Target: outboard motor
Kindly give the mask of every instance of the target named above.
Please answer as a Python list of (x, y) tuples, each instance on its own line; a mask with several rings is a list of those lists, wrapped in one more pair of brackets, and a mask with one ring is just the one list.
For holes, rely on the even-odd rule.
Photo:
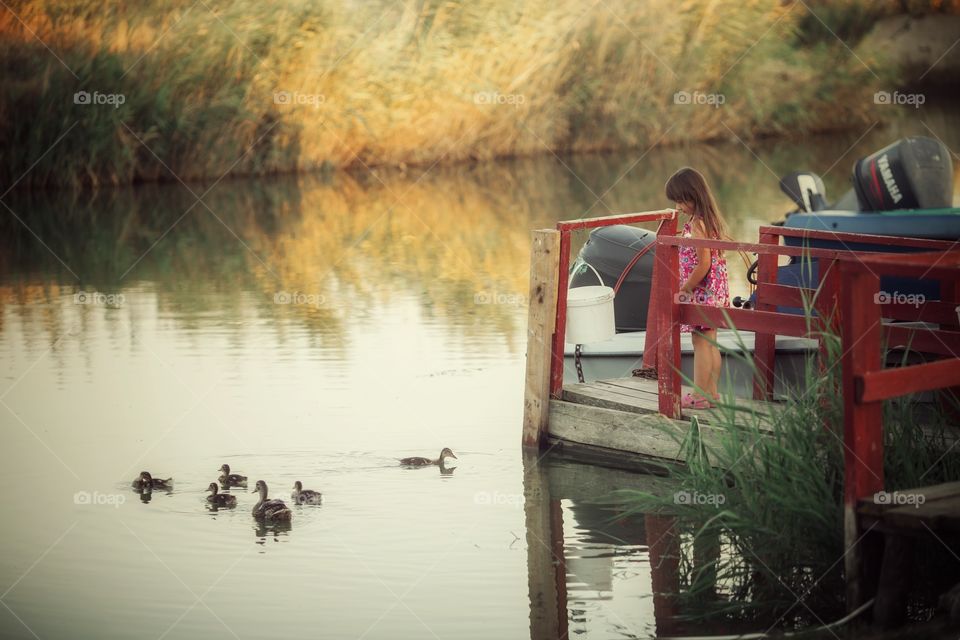
[[(655, 242), (656, 234), (652, 231), (626, 225), (616, 225), (594, 229), (579, 253), (578, 259), (573, 266), (573, 272), (570, 287), (597, 285), (597, 275), (583, 263), (589, 263), (599, 274), (605, 286), (614, 287), (621, 275), (638, 253), (647, 246)], [(636, 262), (627, 274), (614, 299), (614, 312), (617, 332), (645, 330), (651, 289), (655, 247), (651, 248)]]
[(930, 209), (947, 208), (952, 205), (953, 175), (952, 163), (949, 151), (944, 144), (933, 138), (916, 136), (902, 139), (856, 162), (853, 171), (853, 182), (861, 211), (886, 211), (898, 209)]
[(827, 208), (825, 187), (821, 178), (816, 174), (809, 172), (793, 172), (781, 178), (779, 185), (781, 190), (797, 204), (799, 212), (811, 213), (817, 211), (823, 210)]

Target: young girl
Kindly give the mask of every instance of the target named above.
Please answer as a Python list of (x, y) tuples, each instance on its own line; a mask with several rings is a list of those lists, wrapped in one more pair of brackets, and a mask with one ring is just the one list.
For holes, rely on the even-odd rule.
[[(712, 194), (703, 176), (693, 168), (683, 168), (670, 177), (665, 186), (666, 197), (675, 203), (678, 211), (689, 216), (681, 231), (682, 237), (721, 239), (729, 239), (725, 224)], [(729, 306), (729, 291), (726, 261), (721, 251), (705, 248), (679, 247), (680, 293), (686, 293), (694, 302), (722, 307)], [(685, 408), (705, 408), (714, 406), (711, 401), (719, 399), (718, 386), (721, 369), (721, 355), (716, 345), (717, 329), (705, 326), (681, 324), (681, 332), (691, 332), (694, 350), (694, 393), (685, 394), (680, 405)]]

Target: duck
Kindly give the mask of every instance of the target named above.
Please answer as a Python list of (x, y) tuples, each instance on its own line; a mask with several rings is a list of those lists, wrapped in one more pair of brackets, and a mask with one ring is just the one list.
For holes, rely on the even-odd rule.
[(448, 448), (443, 448), (440, 453), (438, 459), (433, 459), (422, 457), (409, 457), (400, 459), (400, 464), (410, 466), (419, 466), (442, 465), (446, 458), (451, 457), (455, 459), (458, 459), (456, 455)]
[(153, 478), (148, 471), (142, 471), (136, 480), (134, 480), (132, 484), (134, 489), (143, 490), (148, 490), (156, 488), (164, 489), (168, 489), (172, 488), (173, 479), (169, 478), (165, 479)]
[(255, 488), (251, 493), (259, 493), (259, 500), (252, 510), (252, 514), (256, 518), (271, 521), (289, 521), (292, 517), (292, 513), (282, 500), (272, 499), (268, 499), (268, 486), (264, 481), (258, 480)]
[(311, 490), (303, 490), (302, 486), (302, 482), (298, 480), (294, 484), (291, 498), (295, 503), (300, 505), (307, 504), (322, 504), (322, 493)]
[(218, 493), (219, 488), (217, 484), (212, 482), (208, 488), (208, 492), (211, 492), (211, 495), (207, 497), (207, 501), (213, 505), (219, 507), (234, 507), (237, 503), (237, 497), (232, 495), (223, 493)]
[(227, 487), (232, 486), (247, 486), (247, 477), (237, 474), (231, 474), (229, 465), (225, 463), (220, 468), (221, 476), (218, 478), (221, 484)]

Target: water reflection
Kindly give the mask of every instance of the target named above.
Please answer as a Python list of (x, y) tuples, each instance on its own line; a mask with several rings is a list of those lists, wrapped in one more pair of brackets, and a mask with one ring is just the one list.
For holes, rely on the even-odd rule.
[[(636, 489), (654, 493), (672, 494), (676, 488), (666, 479), (627, 471), (590, 466), (551, 453), (542, 459), (535, 455), (524, 456), (524, 470), (531, 636), (534, 640), (585, 635), (592, 637), (654, 637), (688, 635), (716, 635), (719, 631), (716, 622), (699, 622), (684, 616), (675, 595), (690, 586), (682, 582), (682, 576), (697, 575), (697, 580), (707, 584), (698, 592), (716, 594), (716, 563), (720, 556), (720, 541), (700, 539), (690, 555), (691, 566), (681, 566), (681, 545), (687, 541), (674, 517), (666, 515), (628, 513), (626, 505), (611, 494), (618, 489)], [(730, 634), (751, 631), (728, 623), (721, 630)]]
[(736, 239), (756, 241), (756, 225), (780, 218), (791, 205), (776, 185), (778, 176), (798, 168), (820, 172), (832, 198), (849, 189), (849, 168), (856, 158), (906, 134), (937, 135), (956, 148), (960, 135), (954, 110), (930, 108), (922, 116), (890, 127), (823, 137), (803, 144), (792, 141), (671, 148), (651, 150), (638, 164), (635, 153), (578, 156), (563, 160), (534, 159), (406, 172), (232, 181), (217, 185), (200, 205), (182, 184), (154, 185), (84, 194), (17, 192), (4, 198), (30, 229), (11, 216), (0, 217), (1, 307), (13, 305), (22, 320), (46, 328), (50, 344), (76, 328), (94, 323), (94, 308), (119, 316), (109, 321), (118, 328), (141, 321), (138, 315), (119, 313), (109, 305), (74, 304), (74, 294), (96, 292), (131, 303), (134, 297), (147, 299), (161, 315), (175, 316), (182, 329), (191, 332), (219, 318), (239, 342), (249, 337), (251, 325), (266, 317), (295, 322), (335, 353), (346, 353), (350, 324), (362, 318), (372, 319), (408, 297), (425, 317), (442, 319), (450, 334), (470, 349), (471, 335), (481, 328), (497, 330), (514, 352), (522, 349), (522, 326), (530, 228), (550, 226), (558, 219), (664, 207), (662, 183), (680, 165), (695, 164), (708, 175)]
[(256, 539), (256, 544), (263, 546), (271, 542), (279, 543), (286, 541), (285, 538), (289, 536), (293, 528), (293, 523), (290, 521), (267, 521), (256, 519), (254, 521), (254, 531)]

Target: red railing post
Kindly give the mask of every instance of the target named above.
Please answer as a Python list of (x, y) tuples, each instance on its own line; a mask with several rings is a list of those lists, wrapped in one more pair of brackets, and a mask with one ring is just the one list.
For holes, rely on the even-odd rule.
[(557, 290), (557, 306), (556, 319), (552, 343), (552, 354), (550, 370), (550, 397), (558, 400), (562, 393), (564, 364), (565, 331), (567, 311), (567, 298), (570, 258), (571, 230), (560, 228), (560, 242)]
[[(772, 398), (775, 380), (774, 376), (776, 333), (758, 332), (755, 335), (754, 360), (756, 375), (754, 382), (754, 399), (765, 400)], [(776, 306), (762, 301), (761, 290), (763, 284), (775, 284), (777, 272), (777, 255), (758, 255), (756, 309), (763, 311), (776, 311)], [(759, 238), (761, 244), (779, 245), (779, 236), (771, 232), (761, 232)]]
[(658, 238), (656, 252), (656, 259), (660, 264), (660, 271), (655, 294), (658, 298), (657, 315), (657, 363), (659, 412), (670, 418), (680, 418), (680, 359), (679, 305), (676, 296), (679, 290), (679, 266), (678, 247), (674, 245), (666, 245)]
[(861, 542), (856, 509), (858, 501), (884, 489), (882, 401), (862, 402), (864, 375), (881, 369), (881, 309), (875, 297), (879, 290), (879, 276), (854, 261), (843, 260), (838, 265), (843, 283), (841, 294), (842, 360), (842, 386), (844, 410), (844, 432), (843, 436), (845, 469), (844, 490), (844, 526), (847, 551), (845, 558), (848, 610), (859, 606), (865, 600), (864, 561), (865, 546)]
[[(655, 252), (651, 284), (651, 294), (649, 299), (643, 357), (641, 366), (646, 369), (655, 369), (657, 365), (657, 348), (659, 336), (659, 332), (657, 311), (660, 300), (658, 293), (658, 282), (662, 272), (662, 263), (656, 257)], [(664, 235), (675, 236), (677, 231), (677, 218), (674, 216), (661, 222), (657, 231), (657, 236)], [(657, 250), (656, 245), (653, 252)]]

